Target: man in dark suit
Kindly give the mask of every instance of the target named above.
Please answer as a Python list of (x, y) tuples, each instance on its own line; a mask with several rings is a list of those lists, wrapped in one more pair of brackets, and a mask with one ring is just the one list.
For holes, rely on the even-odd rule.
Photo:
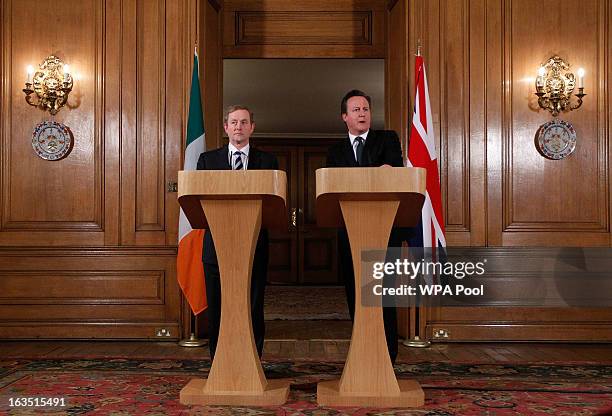
[[(218, 149), (202, 153), (199, 158), (197, 165), (197, 170), (235, 170), (278, 169), (278, 162), (275, 156), (252, 147), (249, 143), (250, 137), (254, 130), (255, 126), (252, 113), (247, 107), (235, 105), (227, 108), (224, 114), (224, 128), (229, 138), (229, 144)], [(258, 353), (261, 359), (263, 348), (265, 331), (264, 316), (264, 295), (269, 255), (268, 250), (268, 234), (267, 230), (262, 229), (259, 235), (254, 256), (251, 283), (251, 311), (253, 332)], [(209, 344), (211, 359), (214, 358), (219, 332), (221, 305), (221, 291), (219, 270), (212, 233), (206, 231), (204, 239), (202, 259), (203, 258), (209, 321)], [(236, 253), (237, 256), (243, 256), (247, 253)]]
[[(348, 129), (348, 136), (340, 142), (330, 147), (327, 157), (326, 167), (403, 167), (403, 162), (400, 141), (395, 131), (371, 130), (371, 98), (363, 92), (358, 90), (352, 90), (345, 95), (341, 103), (341, 116)], [(346, 229), (339, 229), (338, 234), (338, 243), (340, 272), (344, 281), (351, 320), (354, 316), (355, 300), (355, 292), (354, 273), (349, 241)], [(391, 361), (395, 362), (398, 351), (397, 316), (395, 307), (384, 307), (383, 315), (386, 339)], [(402, 246), (397, 230), (392, 230), (388, 246), (395, 247)]]

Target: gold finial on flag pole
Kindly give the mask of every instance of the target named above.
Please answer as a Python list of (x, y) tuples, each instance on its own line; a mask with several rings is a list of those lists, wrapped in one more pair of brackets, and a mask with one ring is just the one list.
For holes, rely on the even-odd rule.
[(417, 47), (416, 56), (421, 56), (421, 51), (422, 43), (421, 45), (421, 40), (420, 37), (417, 41)]

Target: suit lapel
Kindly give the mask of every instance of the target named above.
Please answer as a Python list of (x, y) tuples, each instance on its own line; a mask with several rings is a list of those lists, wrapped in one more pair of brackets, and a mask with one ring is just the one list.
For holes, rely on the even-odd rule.
[(355, 159), (355, 154), (351, 145), (350, 139), (347, 135), (343, 142), (342, 153), (349, 167), (357, 167), (358, 165), (356, 160)]
[(218, 153), (219, 157), (218, 164), (220, 170), (231, 170), (231, 167), (229, 161), (229, 149), (227, 145), (226, 145), (222, 147)]
[(378, 138), (373, 130), (370, 130), (366, 139), (363, 154), (363, 166), (371, 166), (371, 161), (376, 159), (376, 150), (378, 146)]
[(249, 153), (247, 164), (247, 170), (251, 170), (258, 169), (261, 167), (261, 160), (259, 151), (255, 148), (251, 146)]

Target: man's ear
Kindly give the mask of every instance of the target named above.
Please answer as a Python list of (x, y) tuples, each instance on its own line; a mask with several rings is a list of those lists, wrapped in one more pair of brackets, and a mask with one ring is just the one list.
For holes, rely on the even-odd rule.
[(347, 116), (347, 114), (346, 113), (342, 113), (342, 114), (341, 116), (343, 121), (346, 122)]

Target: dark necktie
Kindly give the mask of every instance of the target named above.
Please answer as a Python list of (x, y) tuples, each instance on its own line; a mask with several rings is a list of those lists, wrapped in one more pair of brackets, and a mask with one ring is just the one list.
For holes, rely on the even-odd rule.
[(241, 155), (244, 154), (240, 151), (236, 151), (233, 155), (234, 158), (233, 163), (233, 170), (242, 170), (244, 166), (242, 160)]
[(357, 142), (356, 153), (356, 157), (358, 165), (362, 166), (363, 158), (364, 140), (362, 137), (356, 137), (355, 141)]

